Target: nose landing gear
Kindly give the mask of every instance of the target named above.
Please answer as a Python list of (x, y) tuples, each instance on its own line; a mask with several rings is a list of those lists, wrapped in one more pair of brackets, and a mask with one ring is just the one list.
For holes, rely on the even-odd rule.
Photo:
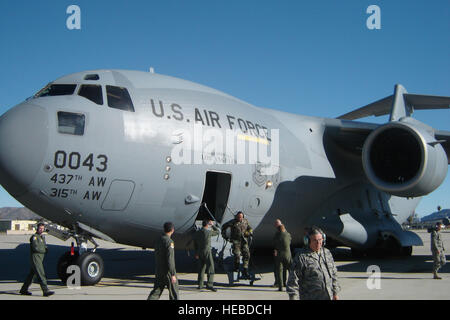
[(77, 260), (77, 264), (80, 268), (81, 278), (81, 284), (89, 286), (97, 284), (101, 279), (103, 275), (104, 269), (104, 265), (103, 260), (100, 255), (92, 252), (86, 252), (80, 256)]
[[(67, 282), (68, 278), (72, 275), (74, 271), (68, 267), (75, 265), (79, 268), (79, 281), (82, 286), (91, 286), (97, 284), (103, 276), (104, 270), (104, 263), (102, 257), (95, 252), (95, 248), (90, 252), (82, 248), (86, 248), (86, 242), (82, 242), (77, 250), (74, 249), (73, 244), (71, 250), (60, 257), (57, 267), (57, 272), (60, 279), (65, 283)], [(93, 239), (89, 240), (93, 242)]]
[[(72, 280), (73, 274), (75, 278), (75, 283), (85, 286), (91, 286), (97, 284), (102, 279), (104, 272), (104, 262), (100, 255), (95, 252), (98, 245), (89, 233), (86, 232), (79, 228), (74, 227), (74, 230), (62, 231), (55, 227), (49, 226), (49, 233), (65, 241), (71, 237), (75, 238), (77, 245), (75, 249), (73, 241), (70, 251), (64, 253), (59, 259), (57, 265), (57, 274), (65, 285), (69, 279)], [(90, 251), (88, 250), (87, 242), (91, 242), (95, 247)], [(71, 266), (75, 266), (75, 268), (70, 268)]]

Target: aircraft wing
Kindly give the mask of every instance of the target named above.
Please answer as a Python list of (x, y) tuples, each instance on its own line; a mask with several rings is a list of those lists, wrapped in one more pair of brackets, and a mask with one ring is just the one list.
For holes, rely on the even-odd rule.
[(343, 149), (349, 152), (356, 154), (361, 154), (362, 148), (366, 139), (369, 134), (379, 126), (378, 124), (366, 123), (354, 121), (335, 119), (328, 119), (326, 126), (326, 136), (330, 138), (338, 145)]
[[(394, 94), (340, 116), (335, 119), (342, 122), (331, 122), (329, 132), (332, 139), (342, 147), (356, 151), (361, 150), (365, 139), (370, 132), (379, 126), (378, 125), (372, 125), (358, 122), (348, 121), (372, 116), (380, 116), (390, 114), (390, 121), (399, 121), (403, 118), (411, 116), (414, 110), (450, 109), (450, 97), (444, 96), (413, 94), (408, 93), (403, 86), (396, 84)], [(434, 130), (435, 139), (442, 145), (447, 155), (448, 163), (450, 164), (450, 131)]]
[[(380, 116), (388, 114), (391, 114), (393, 104), (395, 95), (391, 95), (365, 106), (340, 116), (336, 119), (354, 120), (370, 116)], [(424, 95), (403, 93), (405, 104), (416, 110), (435, 109), (450, 109), (450, 97), (429, 95)]]
[(436, 131), (435, 134), (436, 140), (441, 141), (446, 141), (441, 143), (447, 155), (448, 160), (449, 159), (448, 163), (450, 164), (450, 131)]
[[(365, 141), (368, 135), (381, 125), (377, 124), (367, 123), (354, 121), (335, 119), (330, 119), (326, 124), (327, 128), (326, 132), (328, 136), (342, 148), (348, 151), (356, 154), (360, 154)], [(435, 139), (440, 142), (447, 155), (448, 162), (450, 165), (450, 131), (439, 130), (435, 130)]]

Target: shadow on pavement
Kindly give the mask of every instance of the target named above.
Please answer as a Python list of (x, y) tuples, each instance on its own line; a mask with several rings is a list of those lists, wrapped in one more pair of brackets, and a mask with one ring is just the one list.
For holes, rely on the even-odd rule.
[[(96, 251), (104, 261), (105, 269), (103, 278), (123, 279), (146, 282), (153, 282), (155, 269), (155, 261), (154, 252), (150, 250), (114, 248), (103, 249), (98, 247)], [(0, 281), (4, 282), (23, 282), (29, 272), (30, 264), (30, 253), (29, 244), (20, 244), (14, 249), (0, 249), (0, 260), (3, 264), (0, 270)], [(64, 245), (56, 245), (48, 244), (49, 250), (44, 261), (44, 266), (47, 279), (58, 279), (57, 272), (57, 264), (58, 260), (63, 254), (69, 250), (69, 247)], [(184, 250), (177, 250), (175, 254), (177, 273), (197, 273), (197, 262), (193, 257), (193, 252), (188, 253)], [(272, 259), (265, 257), (257, 257), (251, 263), (256, 273), (272, 272), (273, 268)], [(216, 274), (225, 273), (220, 265), (216, 265)], [(51, 285), (61, 284), (60, 280), (50, 280), (47, 282)], [(188, 284), (182, 279), (182, 284)]]
[[(387, 257), (383, 258), (365, 257), (358, 259), (352, 257), (351, 250), (344, 248), (336, 248), (331, 251), (336, 262), (350, 262), (347, 264), (341, 265), (337, 267), (339, 272), (366, 272), (369, 266), (374, 265), (378, 266), (383, 273), (387, 272), (390, 273), (429, 273), (431, 274), (433, 266), (433, 259), (430, 251), (430, 255), (415, 255), (408, 257)], [(439, 273), (450, 273), (450, 264), (447, 264), (439, 270)], [(447, 262), (450, 256), (446, 256)]]
[[(118, 279), (149, 283), (153, 283), (155, 267), (153, 251), (137, 249), (133, 250), (128, 247), (107, 249), (98, 248), (96, 252), (103, 258), (105, 265), (104, 278)], [(338, 272), (366, 272), (368, 267), (372, 265), (378, 265), (382, 272), (421, 273), (431, 273), (433, 261), (431, 256), (421, 255), (403, 258), (386, 258), (382, 259), (366, 258), (357, 261), (352, 257), (349, 249), (338, 248), (331, 250), (336, 262), (349, 262), (338, 267)], [(0, 260), (3, 264), (0, 268), (0, 282), (23, 282), (29, 272), (30, 264), (29, 244), (20, 244), (14, 249), (0, 249)], [(44, 261), (45, 272), (50, 285), (61, 285), (57, 275), (56, 268), (59, 257), (69, 250), (68, 246), (48, 244), (49, 251)], [(185, 250), (176, 250), (176, 267), (178, 273), (197, 273), (197, 265), (192, 250), (189, 256)], [(269, 255), (254, 256), (249, 268), (259, 277), (260, 274), (273, 272), (273, 258)], [(196, 281), (180, 280), (181, 285), (196, 285)], [(446, 264), (439, 272), (444, 273), (450, 273), (450, 264)], [(216, 264), (216, 274), (224, 274), (223, 269)], [(239, 286), (245, 286), (245, 282), (241, 282)], [(256, 281), (254, 287), (258, 286)]]

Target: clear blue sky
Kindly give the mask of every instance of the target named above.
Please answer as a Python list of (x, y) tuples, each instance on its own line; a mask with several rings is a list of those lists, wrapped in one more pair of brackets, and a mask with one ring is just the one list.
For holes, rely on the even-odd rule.
[[(111, 68), (146, 70), (152, 66), (156, 72), (190, 80), (218, 89), (255, 105), (301, 114), (328, 117), (334, 117), (391, 94), (396, 83), (402, 83), (409, 92), (450, 96), (450, 0), (422, 1), (329, 0), (325, 1), (226, 0), (158, 1), (80, 1), (48, 0), (32, 1), (0, 1), (0, 114), (32, 95), (47, 83), (63, 75), (88, 69)], [(445, 208), (450, 208), (450, 177), (446, 177), (444, 185), (422, 201), (417, 210), (420, 215), (432, 213), (438, 204)], [(416, 112), (415, 117), (439, 129), (450, 130), (450, 110), (440, 111)], [(71, 3), (81, 7), (81, 30), (68, 30), (66, 26), (67, 15), (66, 10)], [(377, 4), (381, 10), (381, 30), (369, 30), (366, 26), (368, 5)], [(0, 206), (21, 206), (0, 187)], [(371, 118), (364, 120), (378, 122), (383, 119)]]

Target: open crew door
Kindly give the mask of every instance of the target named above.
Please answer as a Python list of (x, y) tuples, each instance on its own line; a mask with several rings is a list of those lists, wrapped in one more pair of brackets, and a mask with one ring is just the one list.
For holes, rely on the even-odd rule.
[[(227, 206), (230, 191), (231, 183), (231, 174), (228, 173), (207, 171), (206, 178), (204, 192), (201, 204), (205, 203), (210, 212), (214, 218), (217, 222), (221, 223)], [(212, 218), (204, 206), (205, 205), (201, 205), (197, 216), (196, 221), (201, 221), (205, 219), (212, 219)]]

